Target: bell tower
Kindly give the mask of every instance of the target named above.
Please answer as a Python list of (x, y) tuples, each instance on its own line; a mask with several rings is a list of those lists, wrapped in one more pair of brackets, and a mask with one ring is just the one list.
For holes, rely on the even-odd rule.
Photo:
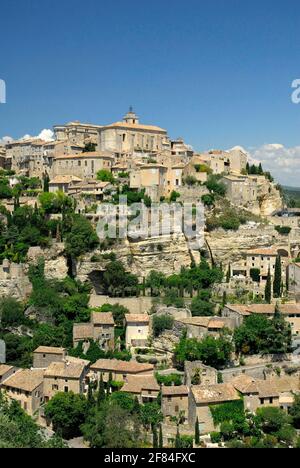
[(132, 125), (139, 124), (139, 118), (133, 110), (133, 108), (134, 107), (130, 106), (129, 111), (125, 116), (123, 120), (124, 122)]

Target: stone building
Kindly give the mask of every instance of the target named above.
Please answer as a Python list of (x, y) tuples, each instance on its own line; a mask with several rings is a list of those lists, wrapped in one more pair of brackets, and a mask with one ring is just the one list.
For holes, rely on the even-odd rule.
[(150, 319), (147, 314), (126, 314), (125, 318), (126, 322), (126, 348), (129, 349), (133, 347), (143, 347), (147, 346), (149, 335), (149, 331)]
[(177, 156), (183, 157), (187, 159), (187, 160), (193, 157), (194, 153), (193, 149), (189, 145), (185, 144), (184, 140), (181, 138), (176, 139), (178, 140), (171, 141), (171, 153), (172, 157)]
[[(268, 318), (272, 318), (274, 315), (276, 306), (273, 304), (259, 304), (245, 305), (227, 304), (224, 308), (222, 312), (223, 317), (231, 318), (234, 322), (236, 328), (242, 325), (246, 317), (248, 317), (253, 314), (259, 315), (263, 315)], [(279, 307), (281, 313), (285, 319), (291, 326), (292, 332), (295, 336), (300, 334), (300, 304), (281, 304)]]
[(132, 361), (128, 362), (115, 360), (101, 359), (91, 366), (91, 370), (90, 375), (91, 380), (100, 380), (102, 374), (104, 382), (108, 382), (110, 373), (111, 373), (114, 381), (123, 382), (127, 382), (128, 378), (132, 376), (149, 376), (153, 375), (154, 366), (149, 364), (142, 364)]
[(289, 293), (297, 300), (295, 301), (300, 302), (300, 263), (291, 263), (288, 268), (288, 273)]
[(122, 392), (129, 393), (138, 398), (140, 404), (143, 404), (156, 402), (160, 391), (160, 387), (157, 382), (155, 377), (153, 375), (145, 376), (138, 376), (128, 376), (127, 381), (121, 390)]
[(49, 366), (54, 362), (63, 362), (66, 357), (66, 349), (62, 348), (39, 346), (33, 353), (33, 368), (38, 369), (45, 369)]
[(49, 181), (49, 192), (51, 193), (55, 193), (59, 191), (68, 194), (70, 185), (72, 184), (74, 188), (74, 186), (78, 185), (83, 181), (80, 178), (73, 175), (58, 175)]
[(0, 389), (1, 387), (2, 382), (3, 382), (8, 378), (15, 374), (19, 369), (16, 368), (12, 366), (3, 364), (4, 365), (0, 364)]
[(30, 416), (34, 416), (40, 408), (44, 401), (43, 379), (44, 371), (38, 370), (19, 370), (1, 383), (1, 390), (4, 391), (8, 398), (19, 402), (24, 411)]
[(256, 413), (257, 409), (267, 407), (275, 407), (280, 408), (288, 412), (294, 401), (294, 395), (300, 393), (300, 384), (299, 377), (285, 378), (278, 378), (271, 380), (259, 380), (246, 375), (241, 375), (232, 379), (231, 383), (238, 392), (243, 396), (245, 409), (253, 413)]
[(192, 386), (190, 390), (189, 399), (189, 425), (194, 428), (198, 417), (200, 433), (205, 434), (216, 431), (210, 407), (241, 400), (234, 386), (230, 384), (218, 384), (220, 385), (206, 386)]
[(183, 385), (184, 386), (169, 386), (171, 387), (163, 386), (162, 389), (162, 393), (161, 397), (162, 405), (162, 412), (165, 418), (170, 417), (177, 417), (182, 413), (187, 420), (188, 416), (189, 402), (188, 403), (189, 390), (187, 386)]
[(104, 351), (114, 350), (115, 340), (114, 335), (115, 325), (112, 313), (104, 313), (92, 312), (91, 317), (90, 323), (78, 324), (73, 324), (73, 344), (75, 348), (77, 347), (80, 342), (87, 342), (91, 340), (95, 341), (99, 345), (101, 349), (106, 350)]
[(216, 385), (218, 382), (218, 371), (212, 367), (206, 366), (200, 361), (189, 362), (185, 361), (185, 383), (189, 388), (193, 385), (201, 386)]
[(140, 124), (138, 117), (131, 108), (124, 118), (122, 122), (117, 122), (99, 129), (99, 135), (98, 146), (100, 151), (109, 151), (120, 154), (125, 153), (137, 156), (144, 153), (148, 154), (159, 153), (171, 147), (170, 142), (167, 136), (167, 131), (157, 126)]
[(218, 338), (224, 329), (227, 328), (232, 329), (233, 325), (232, 321), (225, 318), (215, 317), (193, 317), (180, 321), (185, 325), (187, 332), (187, 337), (190, 339), (195, 338), (200, 340), (208, 336), (212, 336)]
[(145, 164), (130, 172), (130, 188), (132, 189), (141, 190), (145, 189), (147, 195), (155, 202), (159, 202), (160, 198), (164, 196), (167, 184), (167, 174), (168, 170), (166, 166), (154, 163), (149, 164)]
[(69, 123), (65, 125), (56, 125), (53, 127), (55, 135), (56, 140), (61, 141), (66, 141), (73, 144), (84, 145), (88, 143), (98, 144), (98, 132), (102, 127), (98, 125), (83, 123), (78, 121), (74, 121)]
[(282, 266), (282, 279), (284, 283), (286, 276), (286, 271), (289, 261), (289, 254), (287, 250), (275, 248), (260, 248), (258, 249), (254, 249), (246, 253), (246, 275), (249, 279), (251, 276), (251, 270), (259, 270), (260, 274), (260, 282), (264, 286), (267, 280), (269, 271), (273, 280), (275, 272), (276, 259), (280, 254)]
[(87, 392), (86, 379), (89, 369), (90, 362), (84, 360), (73, 358), (68, 356), (63, 362), (52, 362), (46, 370), (44, 374), (44, 391), (45, 401), (48, 402), (57, 393), (61, 392), (65, 393), (72, 392), (76, 394), (83, 394)]
[(87, 152), (89, 153), (74, 154), (62, 155), (56, 156), (53, 162), (53, 166), (51, 171), (51, 175), (53, 178), (57, 176), (75, 176), (84, 179), (96, 179), (97, 173), (101, 170), (105, 170), (111, 172), (111, 169), (114, 163), (114, 158), (112, 154), (105, 152)]

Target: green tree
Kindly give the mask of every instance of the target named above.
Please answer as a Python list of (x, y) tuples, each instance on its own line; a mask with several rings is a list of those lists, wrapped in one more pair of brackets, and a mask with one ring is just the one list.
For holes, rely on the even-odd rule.
[(106, 170), (100, 170), (97, 174), (97, 179), (103, 182), (108, 182), (113, 184), (115, 181), (113, 174), (110, 171)]
[(81, 215), (74, 215), (72, 221), (72, 226), (70, 231), (66, 237), (66, 250), (67, 254), (74, 258), (77, 258), (86, 253), (96, 248), (99, 244), (99, 240), (97, 235), (89, 221)]
[(24, 324), (25, 317), (24, 316), (23, 305), (15, 299), (11, 297), (5, 297), (0, 299), (0, 317), (1, 325), (3, 328), (20, 325)]
[(273, 293), (275, 298), (279, 298), (281, 297), (282, 279), (282, 272), (281, 257), (278, 255), (276, 259), (275, 270), (274, 280), (273, 287)]
[(163, 417), (160, 406), (156, 403), (148, 403), (146, 404), (141, 406), (140, 409), (140, 417), (143, 424), (146, 429), (149, 429), (155, 425), (157, 425), (163, 422)]
[(161, 315), (159, 316), (157, 315), (153, 317), (153, 321), (152, 323), (154, 336), (157, 337), (161, 335), (165, 330), (171, 330), (173, 327), (174, 323), (174, 319), (172, 316), (168, 315)]
[(270, 268), (268, 272), (267, 280), (265, 288), (265, 301), (269, 304), (271, 304), (272, 298), (272, 284), (271, 273)]
[(99, 387), (97, 398), (97, 406), (100, 407), (100, 406), (105, 400), (106, 396), (105, 387), (103, 379), (103, 375), (101, 372)]
[(198, 447), (200, 443), (200, 436), (199, 421), (198, 417), (197, 417), (195, 425), (195, 443)]
[(159, 448), (159, 443), (158, 439), (157, 426), (155, 425), (154, 424), (152, 432), (153, 436), (153, 448), (155, 449)]
[(71, 392), (67, 393), (58, 393), (45, 405), (45, 415), (47, 420), (51, 421), (55, 432), (59, 434), (66, 439), (70, 439), (81, 435), (80, 427), (84, 422), (85, 415), (88, 407), (88, 403), (85, 397), (81, 395), (76, 395)]
[(159, 430), (159, 443), (158, 448), (164, 448), (163, 437), (162, 423), (161, 425), (160, 423)]

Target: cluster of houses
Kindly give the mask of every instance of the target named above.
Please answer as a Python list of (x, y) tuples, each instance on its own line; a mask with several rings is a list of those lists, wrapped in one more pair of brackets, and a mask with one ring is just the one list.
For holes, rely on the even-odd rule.
[(288, 377), (271, 376), (266, 379), (255, 378), (240, 370), (230, 381), (222, 384), (218, 383), (219, 374), (215, 369), (205, 366), (200, 362), (186, 363), (185, 371), (182, 375), (182, 385), (176, 386), (167, 386), (158, 384), (154, 367), (150, 364), (143, 364), (133, 361), (127, 362), (123, 361), (102, 359), (93, 364), (88, 361), (68, 356), (65, 349), (44, 347), (40, 347), (34, 351), (33, 369), (17, 369), (8, 365), (0, 365), (0, 389), (11, 399), (18, 401), (23, 409), (31, 416), (37, 418), (41, 424), (47, 425), (44, 415), (43, 408), (48, 401), (59, 392), (87, 395), (89, 384), (97, 382), (101, 379), (105, 382), (112, 381), (118, 383), (121, 392), (126, 392), (137, 398), (141, 404), (157, 401), (159, 395), (161, 400), (161, 409), (166, 422), (175, 418), (180, 418), (192, 431), (198, 418), (201, 433), (206, 434), (216, 430), (213, 419), (211, 408), (226, 403), (238, 401), (243, 401), (244, 409), (254, 413), (258, 408), (269, 406), (278, 407), (288, 411), (294, 401), (294, 395), (300, 392), (300, 384), (299, 371)]
[[(50, 191), (62, 190), (72, 196), (79, 193), (93, 195), (99, 199), (103, 198), (106, 191), (112, 188), (108, 185), (95, 184), (99, 170), (110, 171), (115, 178), (122, 177), (133, 190), (144, 190), (154, 201), (158, 201), (163, 197), (169, 197), (173, 191), (182, 191), (187, 180), (192, 184), (207, 182), (208, 173), (241, 176), (246, 171), (247, 157), (239, 147), (230, 151), (211, 151), (207, 153), (198, 154), (180, 138), (174, 141), (169, 137), (167, 131), (157, 126), (141, 124), (137, 115), (131, 108), (122, 120), (106, 126), (70, 122), (69, 124), (54, 126), (54, 140), (49, 142), (38, 139), (26, 139), (10, 142), (1, 148), (0, 159), (0, 167), (13, 170), (16, 174), (42, 178), (46, 176), (50, 177)], [(245, 187), (248, 183), (248, 177), (244, 176)], [(256, 183), (253, 179), (252, 186)]]

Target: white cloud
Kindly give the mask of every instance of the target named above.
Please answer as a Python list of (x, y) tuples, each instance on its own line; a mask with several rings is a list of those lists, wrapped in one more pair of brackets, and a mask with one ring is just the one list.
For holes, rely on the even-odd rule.
[(263, 163), (262, 164), (264, 169), (270, 171), (275, 178), (282, 184), (296, 187), (300, 187), (300, 146), (297, 146), (289, 148), (281, 144), (267, 144), (256, 148), (252, 148), (248, 151), (249, 159)]
[(49, 142), (47, 141), (52, 141), (54, 138), (54, 134), (52, 130), (48, 129), (44, 129), (36, 136), (32, 136), (28, 134), (24, 135), (20, 140), (36, 139), (40, 139)]
[[(27, 134), (20, 138), (19, 141), (25, 141), (31, 139), (39, 139), (43, 140), (47, 142), (55, 140), (54, 139), (54, 134), (52, 130), (48, 129), (44, 129), (36, 136), (34, 136)], [(14, 141), (14, 138), (7, 136), (3, 136), (5, 137), (0, 138), (0, 145), (4, 145), (12, 141)]]
[(14, 138), (7, 136), (2, 137), (4, 138), (0, 138), (0, 146), (3, 145), (4, 145), (14, 140), (12, 139)]

